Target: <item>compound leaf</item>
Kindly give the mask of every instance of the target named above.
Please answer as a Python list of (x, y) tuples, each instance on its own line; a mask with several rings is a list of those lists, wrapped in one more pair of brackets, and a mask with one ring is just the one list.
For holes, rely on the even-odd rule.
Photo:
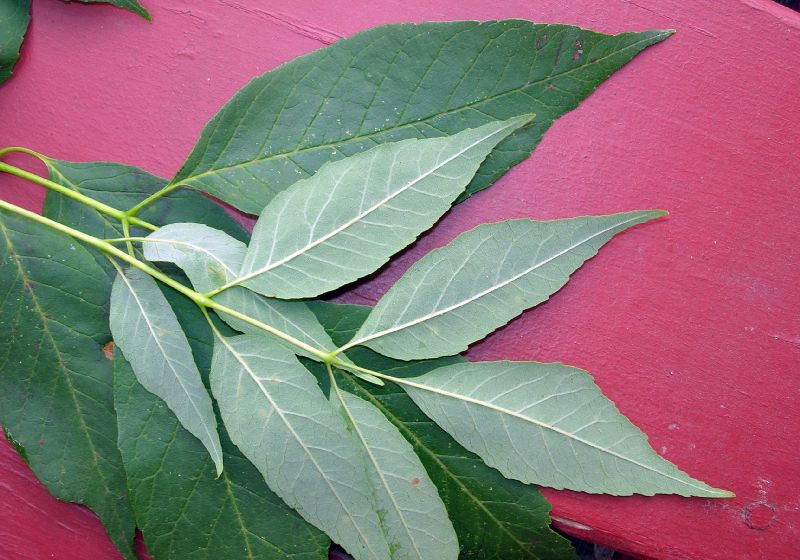
[(222, 453), (211, 398), (204, 386), (187, 339), (173, 311), (152, 277), (136, 269), (120, 270), (113, 284), (109, 320), (115, 343), (130, 363), (140, 383), (148, 390), (163, 399), (185, 428), (202, 442), (214, 461), (218, 476), (222, 471)]
[(606, 35), (566, 25), (549, 25), (520, 20), (482, 22), (469, 21), (387, 25), (362, 32), (283, 65), (251, 81), (207, 124), (197, 144), (172, 183), (183, 184), (213, 195), (246, 212), (258, 215), (274, 195), (298, 180), (312, 175), (325, 163), (371, 148), (376, 144), (410, 138), (439, 137), (523, 114), (536, 113), (536, 120), (499, 145), (467, 188), (464, 197), (489, 186), (512, 166), (526, 158), (555, 119), (574, 108), (612, 74), (643, 49), (668, 37), (671, 31), (651, 31)]
[[(329, 540), (301, 518), (268, 489), (261, 476), (220, 430), (225, 469), (217, 479), (214, 464), (201, 443), (183, 427), (164, 402), (141, 386), (125, 358), (116, 350), (114, 357), (114, 399), (119, 429), (119, 447), (124, 461), (133, 509), (150, 553), (160, 560), (261, 558), (268, 560), (327, 560)], [(213, 339), (211, 331), (195, 304), (176, 292), (165, 287), (164, 293), (185, 331), (201, 374), (207, 374), (211, 362)]]
[(455, 364), (436, 369), (417, 378), (403, 380), (403, 386), (417, 405), (460, 443), (507, 477), (555, 488), (618, 495), (665, 493), (716, 498), (733, 496), (730, 492), (714, 488), (685, 474), (652, 450), (645, 435), (626, 419), (600, 391), (586, 372), (573, 367), (551, 363), (500, 361)]
[(101, 346), (110, 340), (107, 319), (110, 282), (90, 251), (61, 234), (3, 210), (0, 214), (0, 383), (0, 423), (26, 451), (28, 463), (38, 478), (57, 499), (85, 504), (96, 512), (112, 540), (126, 558), (135, 559), (133, 548), (134, 522), (128, 501), (124, 471), (117, 447), (112, 392), (111, 364), (103, 355)]
[(359, 560), (387, 560), (390, 555), (369, 485), (364, 459), (342, 417), (336, 414), (318, 386), (315, 377), (286, 349), (265, 336), (241, 335), (233, 338), (217, 337), (211, 371), (211, 386), (230, 438), (261, 473), (271, 489), (308, 521), (322, 530)]
[(423, 359), (456, 354), (506, 323), (524, 310), (543, 302), (567, 282), (570, 275), (597, 252), (599, 248), (616, 234), (632, 226), (663, 215), (662, 211), (641, 211), (598, 217), (586, 217), (540, 222), (523, 219), (481, 225), (460, 235), (445, 247), (432, 251), (412, 266), (380, 300), (354, 338), (345, 346), (364, 345), (385, 355), (400, 359)]
[(10, 78), (13, 68), (19, 57), (20, 49), (30, 21), (30, 0), (1, 0), (0, 5), (0, 85)]
[(351, 427), (367, 459), (368, 473), (393, 560), (457, 560), (459, 553), (457, 538), (437, 490), (411, 446), (398, 431), (374, 405), (334, 386), (331, 392), (331, 400)]
[(330, 291), (375, 271), (395, 253), (415, 240), (418, 235), (432, 226), (450, 207), (453, 201), (463, 190), (489, 152), (503, 139), (530, 120), (531, 116), (523, 116), (506, 121), (494, 122), (447, 137), (420, 140), (414, 139), (380, 145), (363, 153), (325, 165), (312, 177), (297, 183), (276, 197), (262, 212), (255, 226), (238, 282), (261, 294), (285, 299), (311, 297)]
[[(460, 558), (466, 560), (562, 560), (576, 557), (572, 545), (550, 529), (549, 504), (536, 488), (504, 477), (496, 470), (487, 466), (479, 457), (465, 449), (424, 414), (398, 385), (391, 383), (379, 387), (342, 376), (338, 381), (343, 388), (369, 402), (384, 414), (412, 446), (438, 490), (457, 534), (460, 547)], [(336, 344), (342, 344), (351, 338), (369, 314), (370, 307), (351, 305), (340, 305), (324, 302), (310, 302), (309, 306), (326, 328)], [(414, 378), (438, 367), (463, 362), (463, 358), (456, 356), (423, 361), (396, 361), (364, 348), (353, 348), (351, 355), (355, 361), (362, 366), (403, 378)]]
[[(234, 279), (241, 266), (247, 249), (245, 244), (218, 230), (199, 224), (169, 224), (149, 235), (144, 245), (144, 255), (148, 260), (174, 263), (186, 273), (196, 290), (203, 292), (208, 292)], [(331, 351), (335, 345), (303, 301), (283, 301), (264, 297), (238, 285), (217, 294), (214, 298), (218, 303), (276, 328), (304, 342), (322, 350)], [(270, 336), (262, 330), (232, 315), (220, 312), (220, 317), (233, 328), (241, 332)], [(292, 351), (303, 351), (292, 346)]]

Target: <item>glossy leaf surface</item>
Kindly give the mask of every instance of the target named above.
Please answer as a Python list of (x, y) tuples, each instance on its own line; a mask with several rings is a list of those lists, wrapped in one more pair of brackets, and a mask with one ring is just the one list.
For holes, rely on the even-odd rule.
[(503, 139), (530, 120), (530, 116), (522, 116), (508, 121), (494, 122), (447, 137), (420, 140), (414, 139), (380, 145), (363, 153), (323, 166), (313, 177), (297, 183), (279, 195), (265, 208), (256, 224), (240, 274), (242, 285), (264, 295), (283, 298), (312, 297), (337, 288), (371, 273), (387, 262), (390, 256), (411, 243), (442, 216), (469, 182), (488, 153)]
[(573, 109), (601, 83), (643, 49), (668, 37), (670, 31), (651, 31), (606, 35), (571, 26), (538, 24), (521, 20), (478, 22), (471, 21), (389, 25), (370, 29), (283, 65), (249, 82), (207, 125), (193, 151), (172, 182), (207, 192), (246, 212), (258, 215), (274, 195), (299, 180), (315, 173), (324, 163), (351, 155), (383, 142), (448, 135), (498, 120), (535, 112), (536, 120), (498, 146), (466, 190), (464, 197), (491, 185), (512, 166), (526, 158), (555, 119)]
[(404, 388), (419, 407), (458, 441), (509, 478), (555, 488), (618, 495), (670, 493), (684, 496), (729, 497), (729, 492), (713, 488), (689, 476), (651, 450), (645, 435), (626, 419), (602, 393), (587, 373), (574, 367), (550, 363), (501, 361), (456, 364), (434, 370), (420, 377), (405, 380)]
[(634, 225), (664, 215), (662, 211), (642, 211), (598, 217), (584, 217), (543, 222), (521, 219), (481, 225), (460, 235), (446, 246), (431, 252), (413, 265), (381, 299), (349, 345), (365, 345), (385, 355), (400, 359), (420, 359), (456, 354), (506, 323), (526, 309), (545, 301), (568, 281), (569, 276), (616, 234)]
[(124, 9), (151, 21), (151, 17), (147, 10), (136, 0), (76, 0), (83, 3), (96, 3), (109, 4)]

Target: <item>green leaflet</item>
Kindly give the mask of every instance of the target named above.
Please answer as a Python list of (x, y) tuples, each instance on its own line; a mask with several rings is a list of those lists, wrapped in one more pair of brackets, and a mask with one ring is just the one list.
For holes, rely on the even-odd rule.
[[(148, 242), (143, 243), (145, 257), (152, 261), (173, 262), (185, 272), (196, 289), (202, 292), (207, 292), (224, 284), (235, 278), (246, 253), (246, 245), (223, 232), (200, 224), (172, 224), (161, 228), (148, 236)], [(291, 302), (267, 298), (241, 287), (235, 286), (215, 296), (215, 301), (232, 309), (245, 313), (251, 317), (280, 329), (302, 341), (324, 350), (331, 351), (335, 346), (316, 318), (308, 309), (304, 302), (296, 301)], [(220, 313), (221, 318), (233, 328), (242, 332), (268, 336), (264, 331), (228, 314)], [(300, 350), (291, 346), (292, 352)]]
[(348, 422), (366, 457), (370, 481), (393, 560), (457, 560), (459, 553), (457, 538), (437, 490), (411, 446), (398, 431), (374, 405), (334, 386), (330, 396), (334, 406)]
[(494, 122), (447, 137), (386, 143), (351, 157), (324, 165), (313, 177), (297, 183), (274, 198), (264, 209), (254, 227), (252, 238), (237, 282), (261, 294), (285, 299), (311, 297), (333, 290), (373, 272), (388, 261), (389, 257), (414, 241), (418, 235), (431, 227), (448, 209), (472, 178), (483, 160), (500, 141), (529, 121), (531, 116), (527, 115), (506, 121)]
[(526, 158), (555, 119), (573, 109), (601, 83), (643, 49), (666, 38), (671, 31), (649, 31), (609, 36), (570, 26), (537, 24), (520, 19), (480, 23), (472, 21), (387, 25), (362, 32), (283, 65), (251, 81), (208, 123), (192, 153), (171, 183), (183, 184), (213, 195), (248, 213), (259, 214), (273, 196), (299, 179), (310, 176), (326, 162), (351, 155), (383, 142), (448, 135), (493, 121), (531, 113), (538, 115), (534, 122), (498, 146), (466, 190), (464, 198), (491, 185), (512, 166)]
[[(327, 560), (328, 539), (304, 521), (267, 488), (260, 475), (220, 430), (226, 470), (216, 479), (214, 465), (201, 443), (181, 426), (178, 420), (162, 401), (147, 391), (137, 382), (129, 365), (117, 350), (114, 361), (114, 394), (119, 430), (119, 445), (125, 465), (133, 508), (150, 553), (159, 560), (208, 560), (250, 558), (264, 559)], [(206, 375), (210, 366), (213, 342), (212, 333), (197, 307), (188, 299), (167, 288), (164, 293), (185, 330), (201, 373)]]
[[(485, 465), (480, 458), (463, 448), (423, 413), (400, 387), (394, 384), (378, 387), (341, 376), (338, 382), (349, 391), (371, 402), (396, 426), (413, 447), (436, 486), (445, 504), (458, 537), (461, 560), (562, 560), (576, 557), (570, 543), (549, 529), (549, 504), (535, 487), (505, 478), (497, 471)], [(336, 344), (342, 344), (351, 338), (369, 314), (370, 307), (351, 305), (339, 305), (323, 302), (312, 302), (308, 305), (327, 329)], [(423, 361), (402, 362), (390, 359), (363, 348), (354, 348), (351, 355), (360, 365), (398, 377), (416, 377), (438, 367), (464, 361), (459, 356)]]
[(76, 0), (83, 3), (101, 3), (110, 4), (126, 10), (138, 15), (150, 21), (151, 17), (147, 10), (136, 0)]
[(147, 389), (164, 400), (186, 429), (200, 440), (209, 452), (216, 466), (218, 476), (222, 471), (222, 453), (211, 398), (204, 386), (187, 339), (174, 313), (152, 277), (136, 269), (120, 270), (112, 287), (109, 322), (115, 343), (130, 363), (140, 383)]
[(0, 0), (0, 85), (10, 78), (13, 68), (19, 57), (20, 50), (30, 19), (30, 0)]
[(324, 531), (358, 560), (388, 560), (389, 551), (369, 487), (364, 460), (343, 418), (335, 414), (313, 377), (288, 350), (265, 336), (242, 335), (234, 338), (217, 338), (211, 370), (211, 386), (230, 438), (261, 473), (272, 490), (311, 523)]
[[(121, 209), (131, 208), (166, 185), (166, 181), (139, 168), (122, 164), (106, 162), (70, 162), (44, 158), (51, 180), (113, 207)], [(247, 231), (227, 214), (219, 204), (193, 191), (184, 190), (169, 193), (139, 213), (139, 218), (157, 225), (181, 222), (197, 222), (223, 231), (242, 242), (250, 239)], [(65, 224), (101, 238), (115, 238), (123, 235), (120, 224), (106, 215), (53, 191), (48, 191), (43, 210), (44, 215)], [(98, 259), (110, 270), (110, 265), (105, 257), (98, 255)]]
[(106, 318), (110, 283), (90, 252), (63, 235), (14, 215), (2, 211), (0, 215), (0, 384), (0, 422), (25, 449), (29, 465), (56, 498), (86, 504), (97, 513), (110, 537), (126, 558), (135, 559), (132, 544), (135, 524), (128, 502), (122, 462), (117, 449), (112, 393), (111, 363), (102, 356), (101, 345), (110, 340)]
[(344, 346), (365, 345), (385, 355), (399, 359), (423, 359), (456, 354), (506, 323), (524, 310), (545, 301), (568, 281), (569, 276), (616, 234), (634, 225), (664, 215), (662, 211), (641, 211), (598, 217), (586, 217), (540, 222), (524, 219), (481, 225), (460, 235), (445, 247), (432, 251), (412, 266), (380, 300), (351, 342)]
[(646, 436), (627, 420), (600, 391), (586, 372), (560, 364), (500, 361), (456, 364), (436, 369), (420, 377), (404, 380), (403, 387), (420, 408), (458, 441), (508, 477), (555, 488), (618, 495), (670, 493), (684, 496), (721, 497), (734, 496), (730, 492), (714, 488), (690, 477), (656, 454), (648, 445)]

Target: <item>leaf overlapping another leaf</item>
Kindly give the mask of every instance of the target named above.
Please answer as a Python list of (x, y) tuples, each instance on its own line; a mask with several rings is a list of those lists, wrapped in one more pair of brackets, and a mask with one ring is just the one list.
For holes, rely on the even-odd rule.
[[(143, 249), (145, 257), (153, 261), (174, 263), (184, 271), (196, 289), (202, 292), (208, 292), (238, 277), (248, 246), (223, 232), (204, 225), (188, 223), (168, 225), (149, 235)], [(271, 325), (303, 342), (325, 351), (332, 351), (335, 347), (326, 332), (302, 301), (284, 301), (265, 297), (239, 286), (234, 286), (215, 296), (217, 302), (231, 309), (244, 313), (266, 324)], [(220, 317), (233, 328), (241, 332), (269, 336), (262, 330), (230, 314), (220, 312)], [(292, 347), (292, 351), (296, 351), (304, 355), (302, 350)]]
[(126, 558), (136, 558), (133, 549), (134, 521), (128, 502), (124, 471), (116, 443), (110, 362), (104, 358), (101, 348), (109, 339), (107, 316), (110, 282), (89, 251), (56, 232), (2, 210), (0, 214), (0, 369), (0, 422), (25, 450), (28, 463), (38, 478), (56, 498), (85, 504), (96, 512), (113, 542)]
[(373, 489), (377, 508), (393, 560), (457, 560), (459, 549), (456, 535), (437, 490), (411, 446), (375, 405), (334, 386), (331, 395), (331, 400), (351, 427), (364, 454), (368, 468), (369, 481)]
[[(435, 485), (446, 507), (458, 537), (461, 558), (467, 560), (562, 560), (576, 556), (569, 542), (550, 530), (549, 504), (536, 488), (504, 477), (496, 470), (488, 466), (477, 456), (465, 449), (423, 413), (400, 386), (391, 383), (378, 387), (342, 375), (337, 378), (343, 388), (373, 404), (393, 423), (412, 446)], [(320, 301), (308, 304), (336, 344), (340, 345), (351, 339), (366, 318), (371, 308), (357, 305), (339, 305)], [(365, 348), (354, 348), (351, 353), (354, 360), (364, 367), (403, 378), (415, 378), (436, 368), (465, 361), (459, 356), (417, 361), (400, 361), (385, 357)]]
[(253, 335), (241, 335), (233, 338), (218, 337), (211, 369), (211, 386), (230, 438), (263, 475), (270, 488), (311, 523), (324, 531), (359, 560), (384, 560), (390, 557), (389, 549), (370, 488), (364, 459), (343, 419), (335, 413), (314, 379), (291, 352), (268, 337)]
[(418, 235), (428, 229), (446, 212), (474, 175), (482, 161), (500, 141), (531, 120), (532, 116), (526, 115), (505, 121), (493, 122), (446, 137), (420, 140), (414, 139), (381, 145), (346, 159), (326, 164), (311, 178), (296, 183), (276, 197), (265, 208), (256, 224), (237, 282), (261, 294), (287, 299), (317, 296), (358, 279), (376, 270), (394, 254), (415, 240)]
[(222, 471), (222, 453), (211, 398), (203, 384), (187, 339), (174, 313), (152, 277), (136, 269), (120, 270), (112, 287), (109, 323), (115, 342), (132, 366), (137, 378), (144, 387), (164, 400), (186, 429), (200, 440), (209, 452), (215, 464), (218, 476)]
[[(269, 490), (259, 472), (248, 462), (228, 439), (220, 421), (220, 433), (225, 469), (217, 479), (214, 464), (201, 443), (180, 425), (179, 421), (162, 401), (139, 384), (125, 358), (117, 351), (114, 357), (114, 401), (119, 429), (119, 446), (125, 466), (132, 505), (149, 552), (158, 560), (210, 560), (242, 558), (272, 560), (327, 560), (329, 540), (305, 521)], [(213, 337), (211, 330), (195, 304), (176, 292), (167, 289), (164, 293), (186, 334), (199, 369), (207, 380), (212, 355)]]
[(288, 63), (251, 81), (224, 106), (205, 128), (195, 148), (171, 183), (182, 184), (209, 193), (248, 213), (258, 214), (275, 195), (300, 179), (314, 174), (323, 164), (361, 152), (377, 144), (411, 138), (439, 137), (523, 114), (536, 113), (536, 120), (499, 145), (467, 188), (461, 199), (489, 186), (512, 166), (526, 158), (555, 119), (571, 110), (609, 76), (645, 48), (666, 38), (671, 31), (651, 31), (606, 35), (571, 26), (539, 24), (521, 20), (482, 22), (470, 21), (388, 25), (370, 29)]

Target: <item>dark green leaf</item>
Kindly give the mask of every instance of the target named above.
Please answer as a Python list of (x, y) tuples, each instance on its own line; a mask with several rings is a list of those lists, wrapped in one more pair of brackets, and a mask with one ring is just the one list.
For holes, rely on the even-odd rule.
[(116, 446), (116, 425), (113, 406), (111, 364), (103, 355), (101, 346), (110, 340), (107, 319), (110, 282), (89, 251), (64, 235), (15, 215), (2, 212), (0, 216), (0, 379), (0, 422), (25, 449), (30, 467), (56, 498), (86, 504), (97, 513), (112, 540), (128, 559), (136, 557), (132, 547), (134, 524), (128, 501), (122, 462)]
[[(483, 463), (480, 458), (466, 450), (423, 414), (403, 390), (389, 383), (382, 387), (356, 381), (348, 376), (339, 376), (339, 381), (349, 391), (367, 400), (379, 408), (410, 442), (435, 484), (447, 508), (458, 537), (462, 560), (559, 560), (574, 558), (574, 552), (570, 544), (549, 529), (549, 504), (535, 487), (507, 479)], [(356, 332), (370, 311), (369, 307), (313, 302), (308, 305), (327, 329), (336, 344), (343, 344)], [(351, 352), (353, 359), (360, 365), (398, 377), (415, 377), (440, 366), (464, 362), (459, 356), (426, 361), (402, 362), (390, 359), (365, 349), (358, 348)]]
[[(264, 559), (325, 560), (330, 542), (324, 535), (305, 522), (268, 489), (259, 473), (240, 453), (221, 429), (225, 469), (219, 479), (215, 478), (214, 465), (201, 443), (184, 429), (163, 402), (138, 384), (126, 360), (117, 352), (114, 362), (114, 394), (119, 430), (119, 445), (127, 473), (132, 505), (149, 551), (158, 560)], [(206, 376), (210, 366), (212, 349), (211, 332), (194, 303), (172, 290), (165, 289), (164, 293), (185, 330), (199, 368)]]
[(313, 177), (299, 182), (280, 194), (265, 207), (254, 227), (252, 238), (237, 282), (263, 295), (287, 299), (317, 296), (354, 281), (378, 269), (395, 253), (410, 244), (442, 216), (470, 181), (485, 158), (500, 141), (530, 121), (531, 114), (505, 121), (496, 121), (446, 137), (386, 143), (346, 159), (327, 163)]
[(20, 50), (30, 19), (30, 0), (0, 0), (0, 85), (11, 76), (13, 67), (18, 59)]
[(147, 10), (136, 0), (76, 0), (83, 3), (101, 3), (110, 4), (129, 11), (142, 17), (150, 21), (151, 17)]
[(521, 19), (480, 23), (472, 21), (389, 25), (371, 29), (290, 62), (249, 82), (207, 125), (191, 155), (172, 182), (207, 192), (246, 212), (258, 214), (278, 191), (313, 173), (324, 164), (388, 141), (439, 136), (533, 112), (537, 120), (501, 143), (484, 163), (463, 197), (490, 186), (512, 166), (526, 158), (555, 119), (573, 109), (601, 83), (643, 49), (668, 37), (670, 31), (650, 31), (609, 36), (571, 26), (536, 24)]
[[(134, 206), (163, 187), (166, 181), (136, 167), (106, 162), (70, 162), (45, 158), (51, 180), (120, 210), (126, 210)], [(185, 190), (169, 193), (141, 211), (138, 217), (156, 225), (181, 222), (196, 222), (221, 230), (241, 241), (246, 241), (250, 238), (245, 229), (231, 218), (219, 204), (195, 192)], [(123, 235), (119, 222), (80, 203), (53, 191), (48, 191), (43, 210), (45, 216), (100, 238), (115, 238)], [(107, 265), (106, 257), (98, 256), (102, 261)], [(135, 234), (144, 234), (142, 230)]]

